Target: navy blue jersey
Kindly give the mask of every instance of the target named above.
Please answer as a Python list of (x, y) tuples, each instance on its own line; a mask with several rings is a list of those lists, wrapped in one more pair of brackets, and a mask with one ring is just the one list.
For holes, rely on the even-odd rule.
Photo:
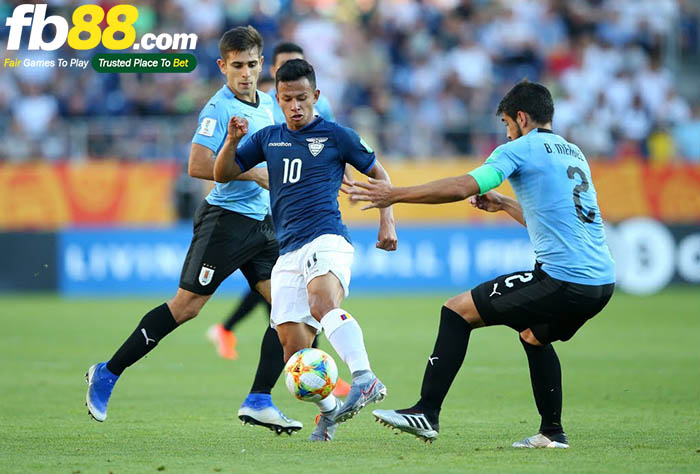
[(318, 117), (299, 131), (290, 131), (285, 124), (270, 126), (256, 132), (236, 150), (235, 160), (243, 172), (266, 160), (268, 169), (272, 212), (276, 233), (280, 246), (280, 254), (288, 253), (324, 234), (340, 235), (350, 242), (348, 231), (342, 222), (337, 198), (346, 162), (365, 174), (372, 168), (376, 159), (374, 152), (353, 130)]

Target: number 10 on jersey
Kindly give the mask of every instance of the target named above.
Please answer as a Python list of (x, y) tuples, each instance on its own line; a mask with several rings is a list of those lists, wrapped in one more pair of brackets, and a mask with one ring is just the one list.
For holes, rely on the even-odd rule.
[(284, 165), (283, 178), (283, 184), (289, 183), (293, 184), (299, 181), (301, 174), (302, 160), (298, 158), (292, 159), (287, 158), (283, 158)]

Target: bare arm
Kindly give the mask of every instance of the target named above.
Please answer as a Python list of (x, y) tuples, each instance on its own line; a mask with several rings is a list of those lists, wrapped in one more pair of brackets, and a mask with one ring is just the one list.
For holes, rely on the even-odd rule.
[[(380, 209), (380, 224), (377, 244), (375, 247), (389, 251), (396, 250), (398, 241), (395, 226), (393, 211), (391, 206)], [(379, 161), (375, 161), (374, 165), (367, 174), (367, 175), (376, 180), (380, 180), (390, 184), (390, 177)], [(346, 173), (348, 171), (346, 167)]]
[(188, 162), (188, 172), (189, 176), (202, 179), (213, 180), (214, 156), (212, 151), (208, 148), (199, 144), (193, 143), (191, 146)]
[(472, 205), (477, 208), (489, 212), (493, 212), (504, 211), (508, 214), (515, 220), (524, 226), (526, 226), (526, 224), (521, 207), (517, 200), (494, 191), (490, 191), (482, 195), (473, 197), (469, 200)]
[(269, 177), (267, 167), (255, 167), (237, 176), (234, 180), (249, 181), (253, 181), (263, 188), (269, 190)]
[[(214, 172), (215, 158), (213, 152), (208, 148), (200, 144), (192, 143), (188, 163), (188, 174), (193, 177), (208, 180), (214, 180)], [(268, 175), (267, 167), (255, 167), (237, 176), (234, 180), (247, 181), (254, 181), (260, 186), (269, 190)]]
[(233, 116), (230, 120), (228, 126), (228, 133), (224, 143), (214, 162), (213, 176), (215, 181), (221, 183), (230, 182), (239, 176), (242, 172), (235, 160), (235, 154), (239, 141), (248, 131), (248, 123), (246, 119)]
[(432, 181), (421, 185), (406, 187), (394, 187), (390, 183), (370, 179), (368, 183), (356, 182), (350, 194), (354, 200), (363, 201), (368, 201), (372, 203), (362, 209), (377, 208), (384, 208), (398, 202), (413, 203), (436, 204), (459, 201), (479, 193), (479, 187), (475, 179), (469, 174)]

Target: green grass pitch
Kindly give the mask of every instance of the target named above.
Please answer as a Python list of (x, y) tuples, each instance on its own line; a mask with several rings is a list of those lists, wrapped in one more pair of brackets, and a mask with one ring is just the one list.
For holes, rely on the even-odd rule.
[[(604, 312), (586, 325), (571, 342), (556, 344), (564, 374), (564, 425), (573, 446), (568, 450), (513, 450), (510, 443), (536, 432), (538, 425), (524, 353), (514, 332), (506, 328), (479, 329), (472, 336), (466, 361), (448, 396), (441, 417), (441, 434), (432, 446), (405, 434), (398, 435), (373, 421), (372, 408), (403, 408), (416, 401), (423, 371), (436, 334), (440, 307), (447, 295), (352, 297), (344, 305), (362, 324), (373, 368), (388, 386), (388, 398), (380, 405), (373, 405), (339, 428), (335, 442), (315, 445), (306, 441), (316, 413), (316, 406), (294, 400), (280, 382), (272, 393), (279, 407), (306, 426), (294, 436), (277, 436), (268, 430), (241, 426), (235, 414), (250, 385), (266, 320), (260, 309), (239, 327), (239, 361), (220, 360), (204, 336), (207, 327), (225, 315), (233, 302), (216, 296), (198, 317), (171, 335), (150, 355), (126, 372), (115, 388), (105, 424), (90, 419), (83, 404), (86, 387), (83, 375), (90, 364), (109, 358), (145, 312), (163, 300), (106, 299), (65, 301), (52, 296), (0, 296), (0, 363), (2, 378), (0, 389), (0, 473), (297, 472), (695, 472), (700, 472), (700, 287), (672, 289), (656, 296), (636, 297), (617, 293)], [(347, 369), (333, 353), (347, 379)], [(330, 351), (328, 342), (323, 338), (321, 347)]]

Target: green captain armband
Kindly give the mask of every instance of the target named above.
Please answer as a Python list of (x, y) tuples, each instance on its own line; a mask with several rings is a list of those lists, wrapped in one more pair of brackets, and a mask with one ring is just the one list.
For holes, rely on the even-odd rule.
[(475, 169), (468, 173), (470, 175), (474, 178), (479, 186), (480, 194), (483, 194), (499, 186), (504, 180), (502, 173), (494, 167), (486, 164)]

